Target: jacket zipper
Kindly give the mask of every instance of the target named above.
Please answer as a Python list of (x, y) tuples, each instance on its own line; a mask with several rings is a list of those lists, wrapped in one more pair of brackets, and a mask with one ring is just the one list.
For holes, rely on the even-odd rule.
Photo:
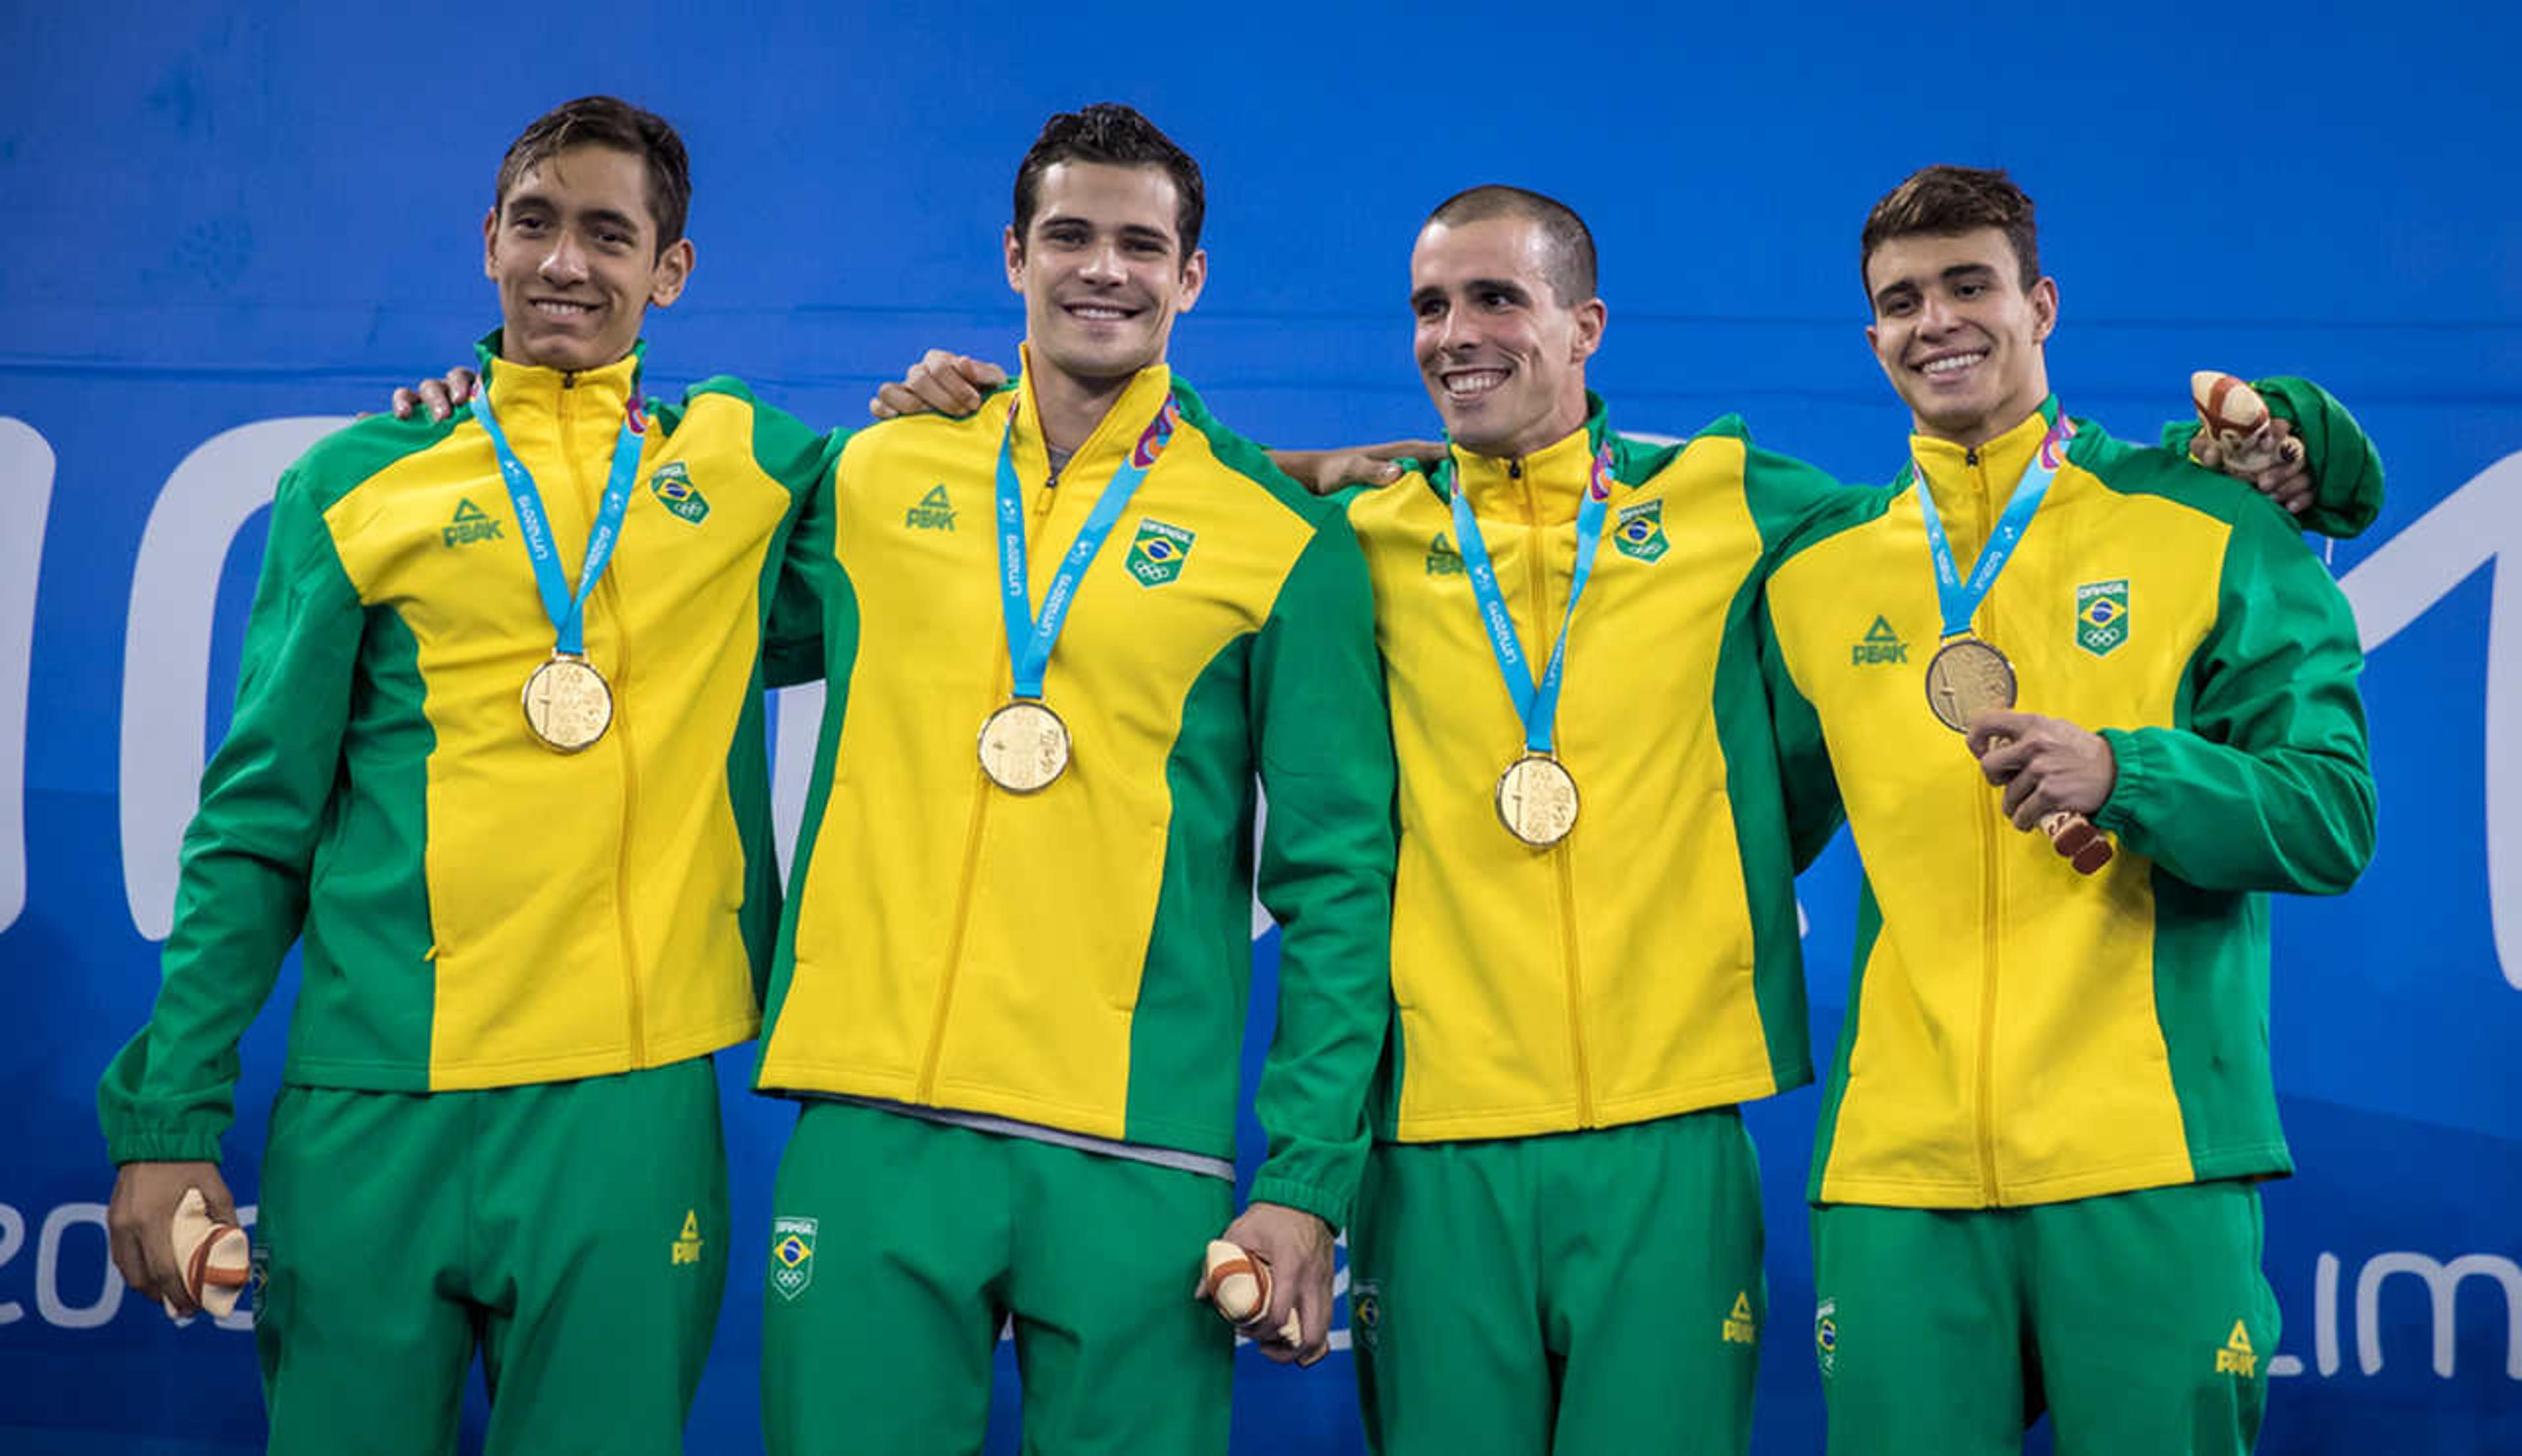
[[(972, 910), (979, 851), (995, 787), (975, 759), (971, 772), (977, 788), (968, 821), (962, 866), (958, 882), (954, 922), (932, 1019), (932, 1031), (913, 1089), (912, 1103), (933, 1104), (936, 1077), (958, 976), (960, 960)], [(1028, 579), (1034, 543), (1040, 540), (1056, 495), (1057, 470), (1050, 472), (1027, 531)], [(1004, 633), (1000, 633), (995, 680), (999, 689), (990, 707), (995, 708), (1012, 693), (1012, 664)]]
[[(637, 945), (630, 919), (630, 840), (637, 799), (636, 774), (629, 721), (624, 711), (624, 688), (630, 675), (627, 657), (629, 634), (625, 631), (608, 678), (614, 689), (611, 730), (618, 737), (616, 757), (621, 766), (623, 789), (622, 831), (618, 836), (615, 874), (617, 930), (622, 948), (630, 1060), (634, 1068), (645, 1066), (644, 1010)], [(580, 470), (576, 437), (580, 423), (573, 397), (579, 376), (571, 371), (563, 374), (559, 413), (562, 425), (563, 456), (579, 500), (588, 499)], [(621, 599), (616, 570), (610, 566), (590, 596), (600, 597), (618, 621), (621, 617)], [(590, 537), (594, 517), (589, 515)]]
[[(1998, 917), (2001, 905), (2000, 859), (1996, 831), (1984, 796), (1974, 800), (1974, 814), (1983, 864), (1983, 963), (1977, 1116), (1978, 1148), (1985, 1201), (1991, 1206), (2000, 1202), (1995, 1156), (1994, 1097), (1999, 934)], [(1965, 464), (1973, 470), (1984, 550), (1992, 510), (1982, 461), (1975, 447), (1965, 450)], [(1991, 642), (1995, 634), (1991, 603), (1982, 603), (1982, 614)]]
[[(1590, 1128), (1597, 1125), (1583, 1024), (1584, 988), (1575, 924), (1576, 915), (1572, 869), (1565, 840), (1545, 851), (1555, 861), (1567, 1006), (1572, 1069), (1576, 1084), (1579, 1126)], [(1509, 462), (1509, 476), (1521, 485), (1527, 523), (1530, 565), (1526, 572), (1537, 640), (1550, 640), (1548, 610), (1548, 540), (1544, 532), (1536, 489), (1518, 459)], [(1527, 661), (1537, 660), (1527, 651)]]

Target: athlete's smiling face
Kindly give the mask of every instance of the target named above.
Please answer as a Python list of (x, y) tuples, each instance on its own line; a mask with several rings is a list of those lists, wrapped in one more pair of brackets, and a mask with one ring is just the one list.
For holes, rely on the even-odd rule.
[(1040, 173), (1036, 208), (1021, 237), (1010, 227), (1004, 238), (1008, 285), (1025, 297), (1029, 352), (1034, 362), (1087, 383), (1124, 378), (1164, 358), (1173, 320), (1193, 305), (1204, 282), (1205, 253), (1182, 249), (1179, 194), (1173, 178), (1161, 164), (1118, 164), (1069, 160), (1051, 164)]
[(2025, 288), (2020, 260), (2000, 228), (1985, 227), (1954, 235), (1913, 234), (1886, 239), (1866, 258), (1866, 280), (1875, 319), (1866, 334), (1889, 380), (1913, 411), (1917, 432), (1967, 446), (1982, 444), (2028, 419), (2048, 395), (2042, 345), (2057, 321), (2057, 293), (2054, 281), (2043, 276)]
[(1599, 299), (1562, 301), (1552, 283), (1551, 240), (1541, 222), (1508, 212), (1458, 224), (1433, 220), (1422, 230), (1411, 258), (1411, 306), (1416, 322), (1414, 348), (1426, 389), (1453, 442), (1481, 454), (1501, 458), (1532, 453), (1583, 426), (1586, 414), (1585, 362), (1600, 345), (1607, 312)]
[(569, 371), (605, 366), (626, 356), (637, 341), (646, 307), (674, 303), (688, 276), (694, 252), (687, 238), (658, 250), (659, 230), (648, 202), (646, 164), (632, 153), (600, 144), (566, 149), (521, 172), (484, 222), (486, 273), (498, 286), (503, 319), (502, 353), (511, 360)]

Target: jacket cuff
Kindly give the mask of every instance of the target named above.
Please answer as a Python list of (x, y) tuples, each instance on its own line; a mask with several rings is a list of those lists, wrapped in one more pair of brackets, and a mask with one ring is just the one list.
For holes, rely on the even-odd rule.
[(2117, 728), (2104, 728), (2099, 731), (2113, 753), (2116, 775), (2110, 794), (2092, 818), (2096, 826), (2107, 832), (2121, 835), (2143, 821), (2148, 796), (2152, 793), (2158, 768), (2154, 743), (2144, 733)]
[(1321, 1188), (1286, 1178), (1265, 1173), (1255, 1177), (1246, 1202), (1272, 1202), (1299, 1209), (1320, 1218), (1336, 1234), (1346, 1227), (1350, 1198)]
[(143, 1161), (199, 1161), (214, 1163), (221, 1162), (220, 1134), (205, 1130), (150, 1129), (110, 1134), (107, 1140), (110, 1159), (115, 1165)]

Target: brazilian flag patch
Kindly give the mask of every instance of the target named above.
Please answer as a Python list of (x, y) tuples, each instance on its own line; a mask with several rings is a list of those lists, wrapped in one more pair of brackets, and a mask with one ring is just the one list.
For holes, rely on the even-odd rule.
[(1142, 522), (1128, 554), (1126, 565), (1131, 576), (1144, 587), (1152, 587), (1171, 583), (1180, 576), (1195, 539), (1194, 533), (1145, 517)]
[(669, 461), (657, 467), (650, 479), (651, 490), (668, 511), (688, 524), (699, 525), (708, 515), (710, 507), (705, 497), (690, 482), (685, 465), (682, 461)]
[(2076, 589), (2076, 644), (2095, 656), (2107, 655), (2128, 639), (2130, 587), (2126, 578), (2078, 586)]
[(811, 1217), (775, 1216), (773, 1227), (768, 1279), (771, 1287), (782, 1299), (794, 1301), (811, 1285), (818, 1219)]
[(1624, 555), (1649, 563), (1658, 560), (1670, 547), (1660, 522), (1661, 498), (1634, 503), (1620, 509), (1612, 535), (1614, 547)]

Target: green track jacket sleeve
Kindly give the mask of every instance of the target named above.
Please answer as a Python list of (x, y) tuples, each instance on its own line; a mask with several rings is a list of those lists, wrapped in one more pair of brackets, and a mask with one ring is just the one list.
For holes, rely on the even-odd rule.
[(805, 439), (794, 440), (775, 462), (765, 453), (765, 469), (804, 491), (808, 496), (788, 539), (784, 557), (778, 569), (765, 640), (766, 682), (773, 689), (820, 680), (825, 676), (822, 592), (836, 527), (834, 486), (839, 456), (852, 432), (837, 427), (816, 439), (810, 455), (803, 448)]
[(1324, 522), (1290, 573), (1256, 642), (1249, 682), (1253, 750), (1266, 802), (1257, 873), (1257, 894), (1282, 930), (1276, 1029), (1256, 1094), (1256, 1114), (1268, 1137), (1268, 1153), (1252, 1184), (1250, 1198), (1303, 1208), (1337, 1229), (1345, 1224), (1368, 1144), (1366, 1098), (1380, 1055), (1389, 1016), (1389, 924), (1395, 845), (1392, 817), (1394, 765), (1374, 634), (1372, 594), (1361, 549), (1340, 517), (1326, 510)]
[(2210, 890), (2336, 893), (2350, 886), (2371, 857), (2377, 803), (2367, 754), (2365, 719), (2356, 682), (2363, 660), (2351, 608), (2335, 583), (2283, 518), (2253, 509), (2234, 521), (2222, 564), (2218, 620), (2190, 661), (2183, 727), (2103, 730), (2117, 760), (2117, 779), (2095, 822), (2182, 880)]
[(100, 1115), (113, 1160), (218, 1160), (219, 1139), (232, 1120), (239, 1041), (271, 993), (281, 962), (302, 929), (311, 864), (337, 771), (363, 628), (362, 604), (335, 552), (316, 489), (294, 469), (278, 485), (265, 555), (247, 629), (232, 727), (205, 774), (200, 806), (184, 836), (172, 930), (163, 950), (161, 986), (150, 1021), (111, 1062), (99, 1087)]
[[(2333, 538), (2352, 538), (2367, 528), (2378, 515), (2383, 497), (2383, 470), (2374, 446), (2345, 406), (2312, 381), (2279, 376), (2253, 382), (2275, 415), (2290, 422), (2305, 445), (2315, 485), (2314, 500), (2299, 519), (2303, 529)], [(2185, 454), (2200, 426), (2194, 417), (2166, 424), (2162, 441), (2165, 447)]]

